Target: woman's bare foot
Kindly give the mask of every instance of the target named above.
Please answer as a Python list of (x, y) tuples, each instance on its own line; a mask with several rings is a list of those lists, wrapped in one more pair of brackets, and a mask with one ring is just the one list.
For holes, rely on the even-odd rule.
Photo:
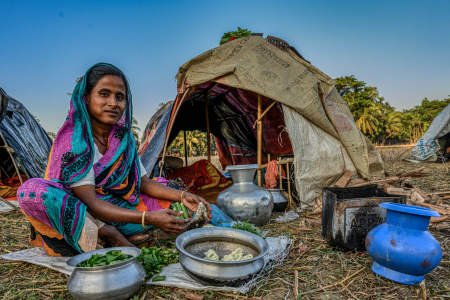
[(126, 237), (128, 241), (136, 245), (149, 240), (151, 238), (151, 234), (149, 233), (139, 233), (129, 236)]
[(134, 247), (134, 245), (129, 241), (127, 239), (118, 229), (113, 226), (104, 224), (98, 231), (99, 238), (104, 241), (106, 242), (107, 246), (115, 247), (118, 246), (127, 246)]
[(139, 233), (131, 236), (127, 236), (126, 238), (137, 247), (141, 248), (142, 247), (150, 247), (155, 245), (158, 241), (172, 238), (174, 237), (158, 229), (154, 229), (144, 233)]

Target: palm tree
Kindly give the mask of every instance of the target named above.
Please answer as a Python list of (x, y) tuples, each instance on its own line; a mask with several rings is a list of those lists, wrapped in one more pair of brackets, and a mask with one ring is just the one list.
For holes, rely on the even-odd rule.
[(379, 106), (375, 105), (370, 107), (364, 108), (363, 112), (359, 118), (356, 122), (356, 124), (358, 127), (364, 134), (368, 135), (373, 138), (378, 131), (379, 119), (380, 113), (381, 115), (381, 110)]
[(390, 138), (400, 133), (400, 132), (402, 128), (402, 124), (401, 113), (396, 111), (390, 111), (383, 117), (384, 125), (383, 132), (384, 132), (382, 140), (382, 145), (384, 145), (385, 141)]

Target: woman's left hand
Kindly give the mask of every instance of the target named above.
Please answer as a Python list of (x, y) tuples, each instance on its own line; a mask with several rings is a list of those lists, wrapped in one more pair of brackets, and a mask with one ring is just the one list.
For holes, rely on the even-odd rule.
[(205, 199), (197, 195), (187, 192), (185, 192), (183, 196), (182, 202), (190, 211), (195, 212), (196, 212), (199, 203), (202, 202), (205, 206), (207, 208), (208, 214), (208, 219), (211, 220), (212, 216), (211, 212), (212, 212), (211, 206), (209, 204)]

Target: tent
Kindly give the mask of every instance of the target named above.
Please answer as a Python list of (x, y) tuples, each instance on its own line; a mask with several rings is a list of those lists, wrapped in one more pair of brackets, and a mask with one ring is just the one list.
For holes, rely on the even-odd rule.
[(416, 161), (429, 161), (434, 162), (446, 155), (445, 152), (450, 146), (450, 103), (435, 118), (428, 129), (423, 136), (417, 142), (412, 150), (410, 159)]
[(35, 177), (43, 177), (45, 171), (48, 155), (50, 151), (52, 142), (45, 131), (25, 107), (18, 101), (7, 95), (5, 91), (0, 88), (0, 154), (1, 160), (0, 167), (2, 177), (11, 177), (20, 173), (25, 174), (28, 178)]
[(283, 40), (269, 36), (265, 38), (256, 36), (237, 39), (203, 53), (181, 66), (177, 75), (178, 94), (175, 100), (162, 114), (153, 137), (143, 142), (146, 147), (141, 147), (141, 159), (148, 172), (152, 172), (159, 155), (164, 156), (167, 146), (177, 135), (180, 130), (201, 130), (213, 134), (222, 167), (232, 164), (258, 163), (263, 168), (268, 160), (289, 154), (294, 156), (295, 184), (302, 206), (309, 206), (321, 197), (321, 188), (332, 184), (347, 170), (353, 171), (364, 178), (384, 176), (383, 162), (376, 149), (357, 127), (346, 102), (340, 97), (331, 78), (305, 60), (296, 50)]

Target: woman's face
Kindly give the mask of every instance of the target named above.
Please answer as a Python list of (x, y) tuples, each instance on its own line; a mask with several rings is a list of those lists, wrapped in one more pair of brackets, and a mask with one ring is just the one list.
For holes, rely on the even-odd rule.
[(107, 125), (114, 125), (119, 121), (126, 107), (126, 87), (124, 82), (119, 76), (109, 75), (104, 75), (98, 82), (87, 97), (87, 104), (88, 112), (91, 118), (100, 123)]

